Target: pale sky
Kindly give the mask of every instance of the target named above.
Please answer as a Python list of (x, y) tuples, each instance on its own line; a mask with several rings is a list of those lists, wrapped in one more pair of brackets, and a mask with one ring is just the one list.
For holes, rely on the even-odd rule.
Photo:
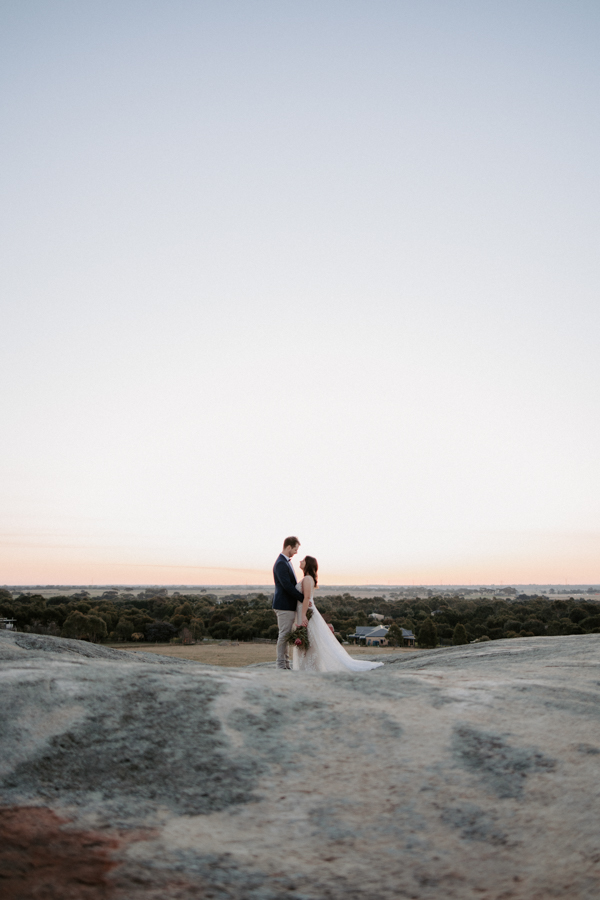
[(600, 4), (591, 1), (344, 0), (139, 0), (69, 2), (0, 1), (1, 197), (0, 583), (265, 583), (285, 535), (299, 534), (304, 552), (319, 558), (322, 583), (600, 582), (600, 251)]

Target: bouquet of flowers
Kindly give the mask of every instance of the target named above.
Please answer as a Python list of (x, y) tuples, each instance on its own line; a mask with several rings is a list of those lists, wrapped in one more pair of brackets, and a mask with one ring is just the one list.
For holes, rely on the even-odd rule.
[[(287, 638), (287, 643), (301, 651), (306, 652), (309, 647), (309, 640), (307, 627), (303, 626), (296, 626), (289, 634)], [(312, 608), (307, 610), (306, 618), (310, 620), (312, 613)]]
[(294, 647), (304, 652), (309, 648), (309, 641), (307, 628), (303, 626), (298, 626), (288, 635), (287, 642)]

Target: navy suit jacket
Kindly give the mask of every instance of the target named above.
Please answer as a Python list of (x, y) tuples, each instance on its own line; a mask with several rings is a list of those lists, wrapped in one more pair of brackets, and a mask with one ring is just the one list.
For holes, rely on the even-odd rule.
[(296, 611), (298, 600), (302, 599), (302, 595), (296, 588), (296, 584), (291, 567), (286, 556), (281, 552), (274, 565), (273, 572), (275, 584), (275, 591), (272, 605), (273, 609)]

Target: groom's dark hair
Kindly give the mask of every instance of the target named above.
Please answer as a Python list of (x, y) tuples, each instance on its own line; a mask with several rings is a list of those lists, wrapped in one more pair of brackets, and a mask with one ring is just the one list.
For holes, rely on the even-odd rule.
[(283, 549), (289, 546), (295, 547), (301, 544), (298, 538), (294, 536), (290, 536), (285, 538), (283, 545)]

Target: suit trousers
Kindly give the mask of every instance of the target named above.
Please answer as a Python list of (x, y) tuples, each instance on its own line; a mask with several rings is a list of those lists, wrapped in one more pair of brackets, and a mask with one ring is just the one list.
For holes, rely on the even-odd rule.
[(290, 663), (288, 653), (288, 649), (287, 638), (292, 629), (296, 615), (296, 611), (290, 610), (283, 610), (275, 609), (279, 629), (277, 645), (277, 669), (283, 669), (290, 668)]

